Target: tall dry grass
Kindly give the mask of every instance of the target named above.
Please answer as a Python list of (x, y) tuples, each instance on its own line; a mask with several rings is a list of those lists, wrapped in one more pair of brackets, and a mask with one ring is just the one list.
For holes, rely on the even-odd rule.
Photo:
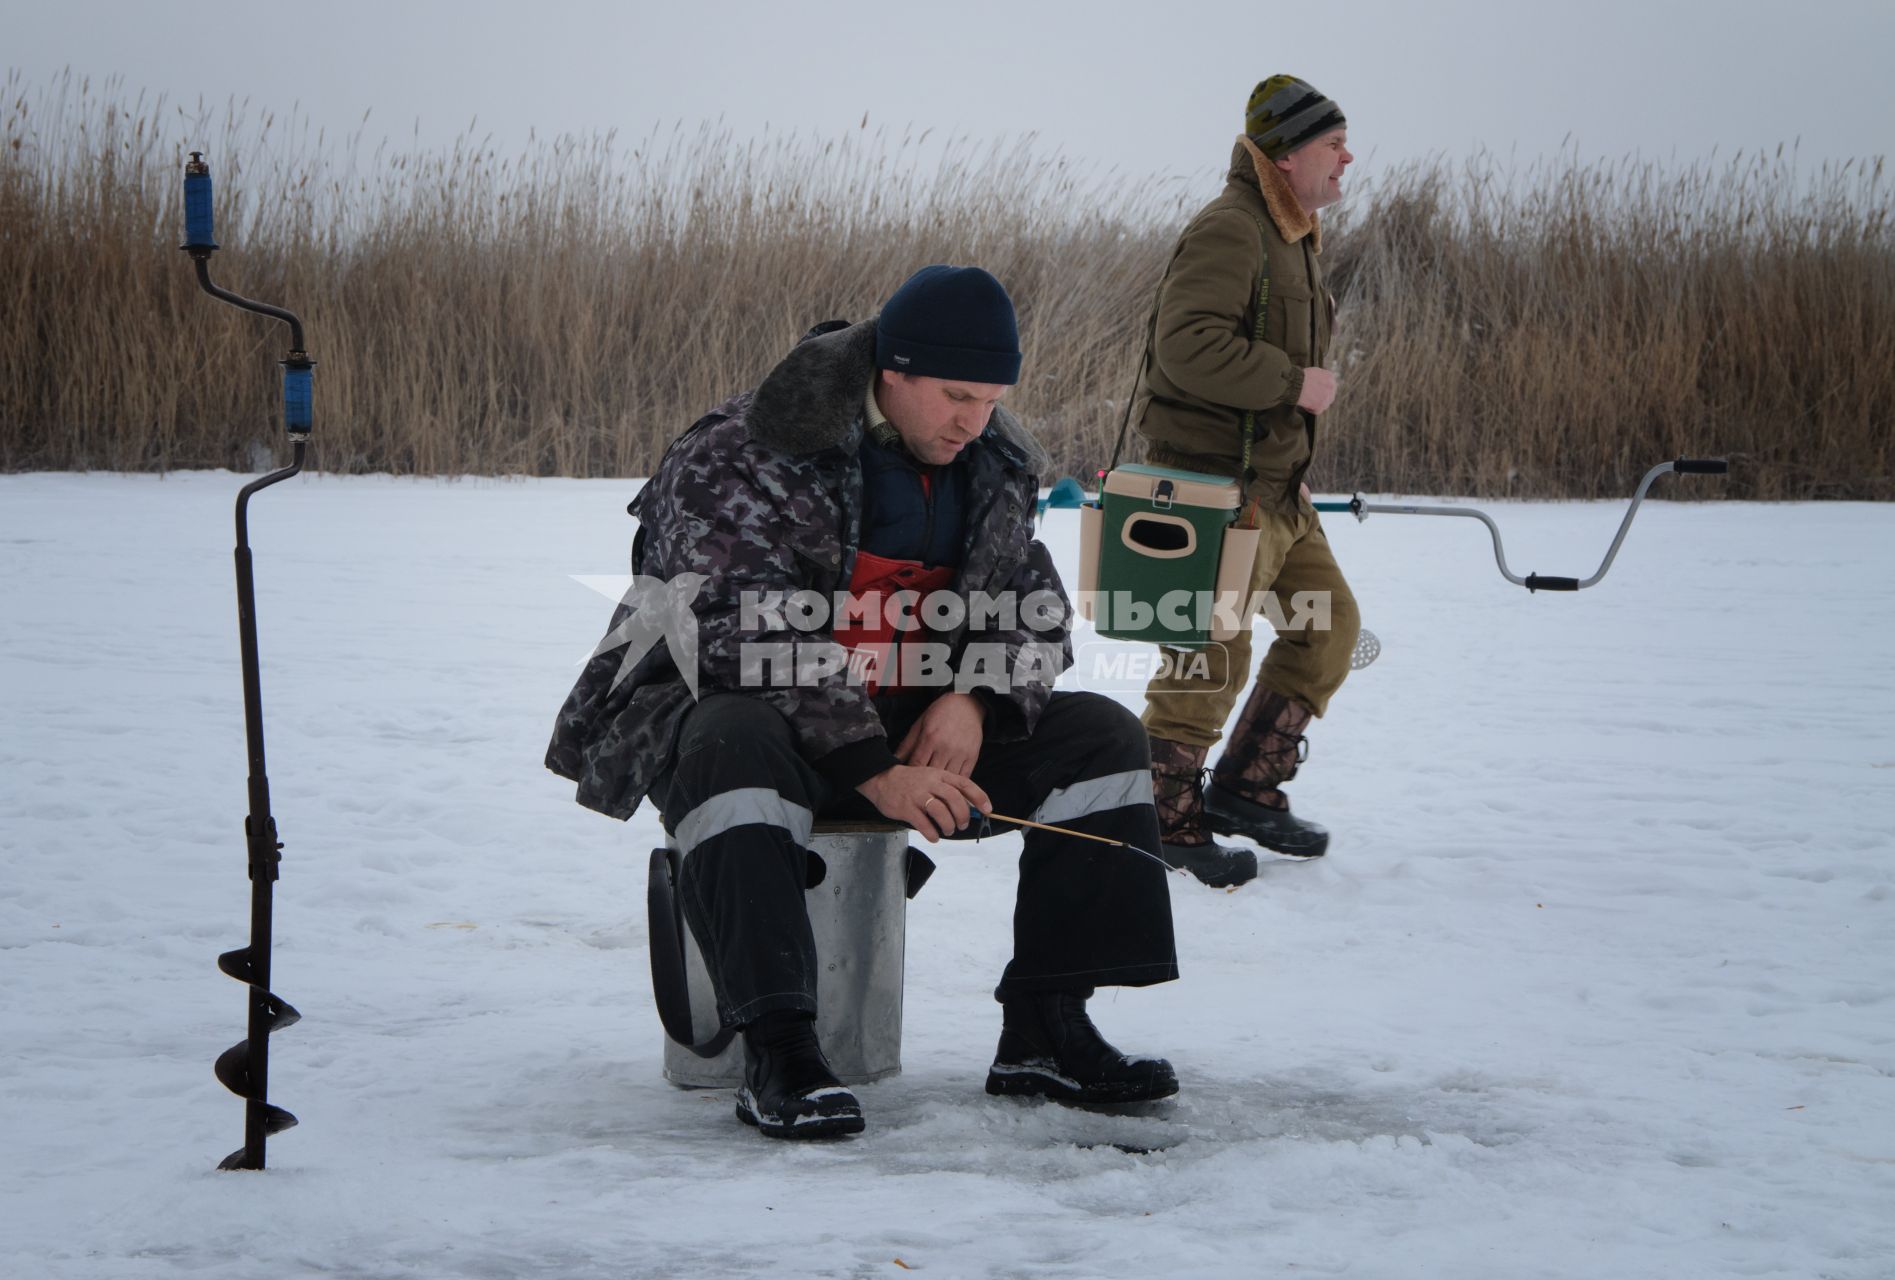
[(1766, 498), (1895, 497), (1890, 440), (1895, 437), (1895, 232), (1883, 162), (1850, 163), (1799, 178), (1792, 156), (1776, 153), (1673, 169), (1648, 161), (1583, 164), (1565, 157), (1516, 174), (1481, 159), (1461, 166), (1410, 165), (1381, 176), (1337, 223), (1328, 267), (1343, 299), (1338, 377), (1347, 390), (1334, 416), (1327, 470), (1374, 488), (1540, 496), (1623, 494), (1652, 462), (1681, 455), (1730, 455), (1736, 464), (1729, 485), (1699, 486), (1697, 491)]
[[(448, 151), (373, 149), (235, 104), (190, 111), (68, 78), (37, 93), (8, 80), (0, 144), (0, 467), (141, 469), (260, 465), (275, 448), (281, 328), (204, 299), (179, 252), (183, 153), (206, 149), (218, 186), (219, 282), (299, 311), (318, 361), (314, 465), (342, 472), (644, 474), (668, 438), (710, 405), (754, 382), (811, 322), (867, 316), (908, 272), (929, 261), (977, 262), (1001, 276), (1018, 301), (1028, 365), (1011, 399), (1069, 472), (1087, 475), (1107, 457), (1155, 286), (1181, 220), (1218, 182), (1143, 183), (1074, 166), (1026, 141), (989, 146), (863, 129), (844, 139), (738, 141), (721, 131), (545, 140), (507, 158), (470, 135)], [(1895, 497), (1888, 454), (1895, 415), (1895, 236), (1880, 162), (1798, 178), (1791, 158), (1770, 155), (1682, 169), (1560, 160), (1514, 175), (1489, 162), (1413, 165), (1368, 180), (1327, 225), (1325, 259), (1341, 300), (1340, 399), (1325, 419), (1324, 488), (1556, 497), (1620, 494), (1649, 462), (1683, 453), (1733, 456), (1732, 482), (1697, 490), (1760, 497)]]

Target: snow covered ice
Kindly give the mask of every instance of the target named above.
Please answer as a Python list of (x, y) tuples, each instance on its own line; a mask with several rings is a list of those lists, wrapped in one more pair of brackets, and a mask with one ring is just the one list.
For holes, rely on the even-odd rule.
[[(236, 476), (1, 476), (0, 963), (4, 964), (0, 1274), (12, 1277), (886, 1276), (1833, 1277), (1895, 1276), (1895, 572), (1895, 507), (1647, 503), (1605, 582), (1578, 595), (1532, 595), (1504, 583), (1472, 522), (1329, 516), (1326, 527), (1385, 653), (1339, 693), (1293, 795), (1337, 836), (1325, 861), (1268, 864), (1258, 881), (1230, 894), (1172, 879), (1183, 981), (1094, 1000), (1101, 1029), (1124, 1048), (1171, 1055), (1184, 1083), (1176, 1105), (1152, 1115), (1097, 1117), (981, 1093), (1000, 1018), (989, 989), (1007, 953), (1016, 837), (929, 849), (942, 868), (910, 908), (903, 1075), (859, 1090), (871, 1127), (859, 1140), (810, 1148), (767, 1142), (734, 1120), (730, 1095), (666, 1085), (644, 950), (644, 864), (660, 833), (648, 809), (626, 826), (581, 809), (540, 762), (553, 715), (612, 607), (574, 576), (624, 574), (633, 483), (298, 478), (252, 504), (270, 779), (284, 848), (273, 987), (305, 1015), (271, 1042), (271, 1097), (303, 1122), (270, 1142), (266, 1174), (215, 1172), (242, 1137), (242, 1104), (212, 1079), (211, 1060), (243, 1034), (244, 992), (213, 961), (247, 940), (242, 709), (230, 553)], [(1491, 504), (1516, 569), (1584, 576), (1599, 562), (1621, 504)], [(1052, 512), (1044, 531), (1069, 578), (1077, 564), (1074, 512)]]

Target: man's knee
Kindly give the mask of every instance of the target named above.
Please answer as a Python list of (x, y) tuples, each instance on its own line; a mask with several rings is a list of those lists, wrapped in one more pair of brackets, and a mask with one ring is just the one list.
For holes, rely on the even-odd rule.
[(1321, 637), (1323, 648), (1347, 655), (1352, 653), (1360, 634), (1361, 616), (1356, 600), (1345, 586), (1330, 591), (1329, 626), (1327, 634)]
[(1108, 763), (1123, 769), (1149, 768), (1149, 741), (1145, 729), (1138, 716), (1114, 700), (1096, 693), (1076, 692), (1060, 696), (1052, 705), (1063, 709), (1057, 725), (1058, 733), (1086, 749), (1081, 753), (1093, 760)]
[(1074, 693), (1059, 697), (1042, 724), (1053, 732), (1040, 751), (1055, 766), (1046, 774), (1051, 784), (1039, 801), (1033, 816), (1035, 821), (1059, 825), (1152, 802), (1149, 742), (1143, 725), (1135, 715), (1111, 699), (1096, 694)]
[(731, 828), (757, 824), (777, 826), (806, 839), (815, 805), (806, 766), (801, 760), (791, 727), (781, 714), (767, 704), (742, 695), (712, 695), (691, 709), (681, 729), (676, 754), (662, 786), (666, 824), (685, 852)]
[(681, 727), (672, 763), (673, 776), (701, 796), (714, 778), (730, 785), (750, 785), (760, 777), (775, 778), (798, 771), (795, 762), (800, 759), (793, 730), (782, 714), (764, 702), (743, 695), (721, 694), (708, 696), (688, 711)]
[(678, 761), (703, 750), (747, 752), (757, 749), (774, 750), (795, 744), (793, 734), (787, 721), (776, 709), (755, 698), (736, 694), (712, 694), (695, 704), (685, 715), (679, 735), (676, 756)]

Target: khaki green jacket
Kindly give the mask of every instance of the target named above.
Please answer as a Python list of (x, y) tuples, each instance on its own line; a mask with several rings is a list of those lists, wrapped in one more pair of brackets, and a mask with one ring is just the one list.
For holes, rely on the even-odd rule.
[[(1306, 367), (1323, 364), (1333, 331), (1333, 302), (1323, 288), (1316, 217), (1302, 209), (1281, 172), (1240, 136), (1224, 191), (1195, 216), (1181, 235), (1159, 290), (1131, 415), (1154, 463), (1235, 477), (1240, 467), (1245, 411), (1255, 412), (1248, 495), (1279, 511), (1296, 510), (1297, 491), (1312, 457), (1317, 417), (1295, 407)], [(1256, 306), (1263, 255), (1269, 255), (1268, 293), (1259, 337)]]

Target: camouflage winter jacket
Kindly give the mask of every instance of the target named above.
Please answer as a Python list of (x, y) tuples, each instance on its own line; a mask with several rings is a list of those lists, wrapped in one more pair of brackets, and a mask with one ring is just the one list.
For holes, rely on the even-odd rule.
[[(856, 455), (864, 430), (862, 405), (875, 370), (873, 320), (852, 326), (819, 326), (755, 388), (718, 407), (675, 441), (631, 507), (642, 526), (633, 550), (634, 574), (682, 585), (696, 629), (698, 697), (725, 690), (756, 697), (779, 710), (794, 729), (802, 755), (818, 767), (842, 757), (892, 759), (880, 718), (866, 690), (843, 669), (811, 679), (774, 683), (782, 668), (771, 659), (792, 644), (800, 656), (834, 646), (830, 627), (797, 631), (791, 613), (757, 605), (805, 590), (828, 602), (852, 582), (862, 508), (862, 481)], [(1030, 734), (1050, 696), (1053, 679), (1071, 662), (1066, 596), (1048, 552), (1031, 534), (1038, 484), (1048, 465), (1045, 453), (1012, 415), (997, 406), (984, 434), (967, 449), (968, 500), (956, 595), (1036, 602), (1036, 608), (990, 610), (930, 636), (957, 656), (1005, 654), (1005, 668), (986, 702), (988, 741), (1016, 740)], [(672, 757), (678, 732), (694, 697), (664, 641), (620, 677), (626, 646), (612, 643), (636, 623), (635, 610), (621, 602), (608, 633), (560, 710), (546, 758), (546, 767), (576, 783), (579, 803), (623, 820), (631, 815)]]

